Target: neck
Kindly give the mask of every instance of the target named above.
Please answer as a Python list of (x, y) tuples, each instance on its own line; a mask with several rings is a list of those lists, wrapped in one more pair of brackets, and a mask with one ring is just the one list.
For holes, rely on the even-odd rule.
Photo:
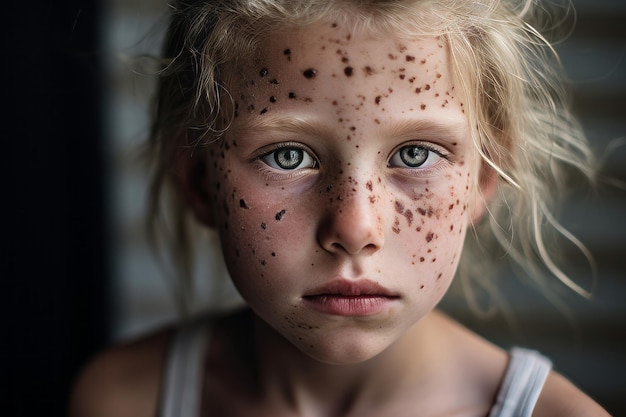
[[(420, 359), (429, 356), (420, 354), (427, 348), (428, 343), (419, 342), (428, 339), (423, 337), (424, 333), (429, 327), (427, 323), (420, 322), (408, 331), (406, 336), (375, 357), (359, 364), (336, 365), (319, 362), (300, 351), (282, 336), (260, 319), (256, 318), (255, 326), (257, 362), (259, 366), (258, 381), (265, 396), (280, 402), (300, 415), (309, 415), (340, 416), (352, 413), (359, 415), (358, 409), (369, 410), (390, 400), (394, 396), (398, 395), (409, 382), (420, 378), (420, 373), (424, 378), (432, 369), (432, 364)], [(419, 333), (419, 339), (412, 336)]]

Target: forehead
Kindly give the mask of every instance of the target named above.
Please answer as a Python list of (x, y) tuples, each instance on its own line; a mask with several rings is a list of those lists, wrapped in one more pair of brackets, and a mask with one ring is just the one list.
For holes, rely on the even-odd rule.
[(411, 38), (389, 35), (382, 36), (371, 33), (356, 33), (350, 28), (331, 23), (321, 23), (301, 28), (271, 32), (260, 42), (254, 57), (236, 68), (230, 83), (239, 113), (258, 117), (267, 115), (278, 109), (294, 109), (323, 106), (327, 111), (337, 113), (342, 109), (361, 110), (363, 114), (375, 112), (380, 117), (409, 113), (434, 115), (436, 111), (439, 117), (459, 117), (463, 113), (462, 104), (454, 85), (454, 75), (450, 70), (450, 62), (447, 48), (440, 38), (423, 36)]

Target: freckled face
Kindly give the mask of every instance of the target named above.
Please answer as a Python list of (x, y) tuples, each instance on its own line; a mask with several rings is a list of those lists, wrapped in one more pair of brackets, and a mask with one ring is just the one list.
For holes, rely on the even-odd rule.
[(412, 39), (357, 37), (334, 24), (307, 27), (296, 33), (279, 33), (263, 44), (255, 63), (238, 70), (228, 86), (235, 103), (235, 119), (224, 140), (209, 146), (209, 171), (215, 224), (219, 229), (224, 252), (232, 278), (245, 300), (260, 317), (306, 354), (325, 362), (348, 363), (369, 359), (402, 337), (409, 328), (434, 308), (449, 286), (458, 263), (468, 221), (471, 182), (477, 170), (468, 124), (450, 72), (447, 51), (436, 38)]

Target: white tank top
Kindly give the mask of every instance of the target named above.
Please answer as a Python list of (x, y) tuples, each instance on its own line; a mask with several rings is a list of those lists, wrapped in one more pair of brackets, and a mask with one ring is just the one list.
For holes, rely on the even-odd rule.
[[(210, 323), (199, 321), (181, 327), (174, 335), (166, 362), (160, 400), (160, 417), (198, 417), (200, 413), (202, 386), (202, 375), (206, 342), (210, 336)], [(510, 352), (510, 361), (495, 403), (490, 412), (489, 417), (530, 417), (552, 365), (550, 361), (536, 351), (514, 347)]]

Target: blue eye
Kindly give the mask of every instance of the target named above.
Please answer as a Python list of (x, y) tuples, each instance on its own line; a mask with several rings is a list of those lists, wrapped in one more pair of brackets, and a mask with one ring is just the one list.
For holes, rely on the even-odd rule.
[(312, 168), (316, 167), (317, 163), (315, 159), (305, 150), (297, 147), (281, 147), (260, 157), (261, 160), (272, 168), (280, 170), (290, 170)]
[(409, 145), (401, 148), (396, 152), (394, 153), (389, 162), (388, 166), (393, 167), (416, 168), (424, 167), (425, 168), (431, 166), (441, 159), (440, 155), (428, 147), (421, 145)]

